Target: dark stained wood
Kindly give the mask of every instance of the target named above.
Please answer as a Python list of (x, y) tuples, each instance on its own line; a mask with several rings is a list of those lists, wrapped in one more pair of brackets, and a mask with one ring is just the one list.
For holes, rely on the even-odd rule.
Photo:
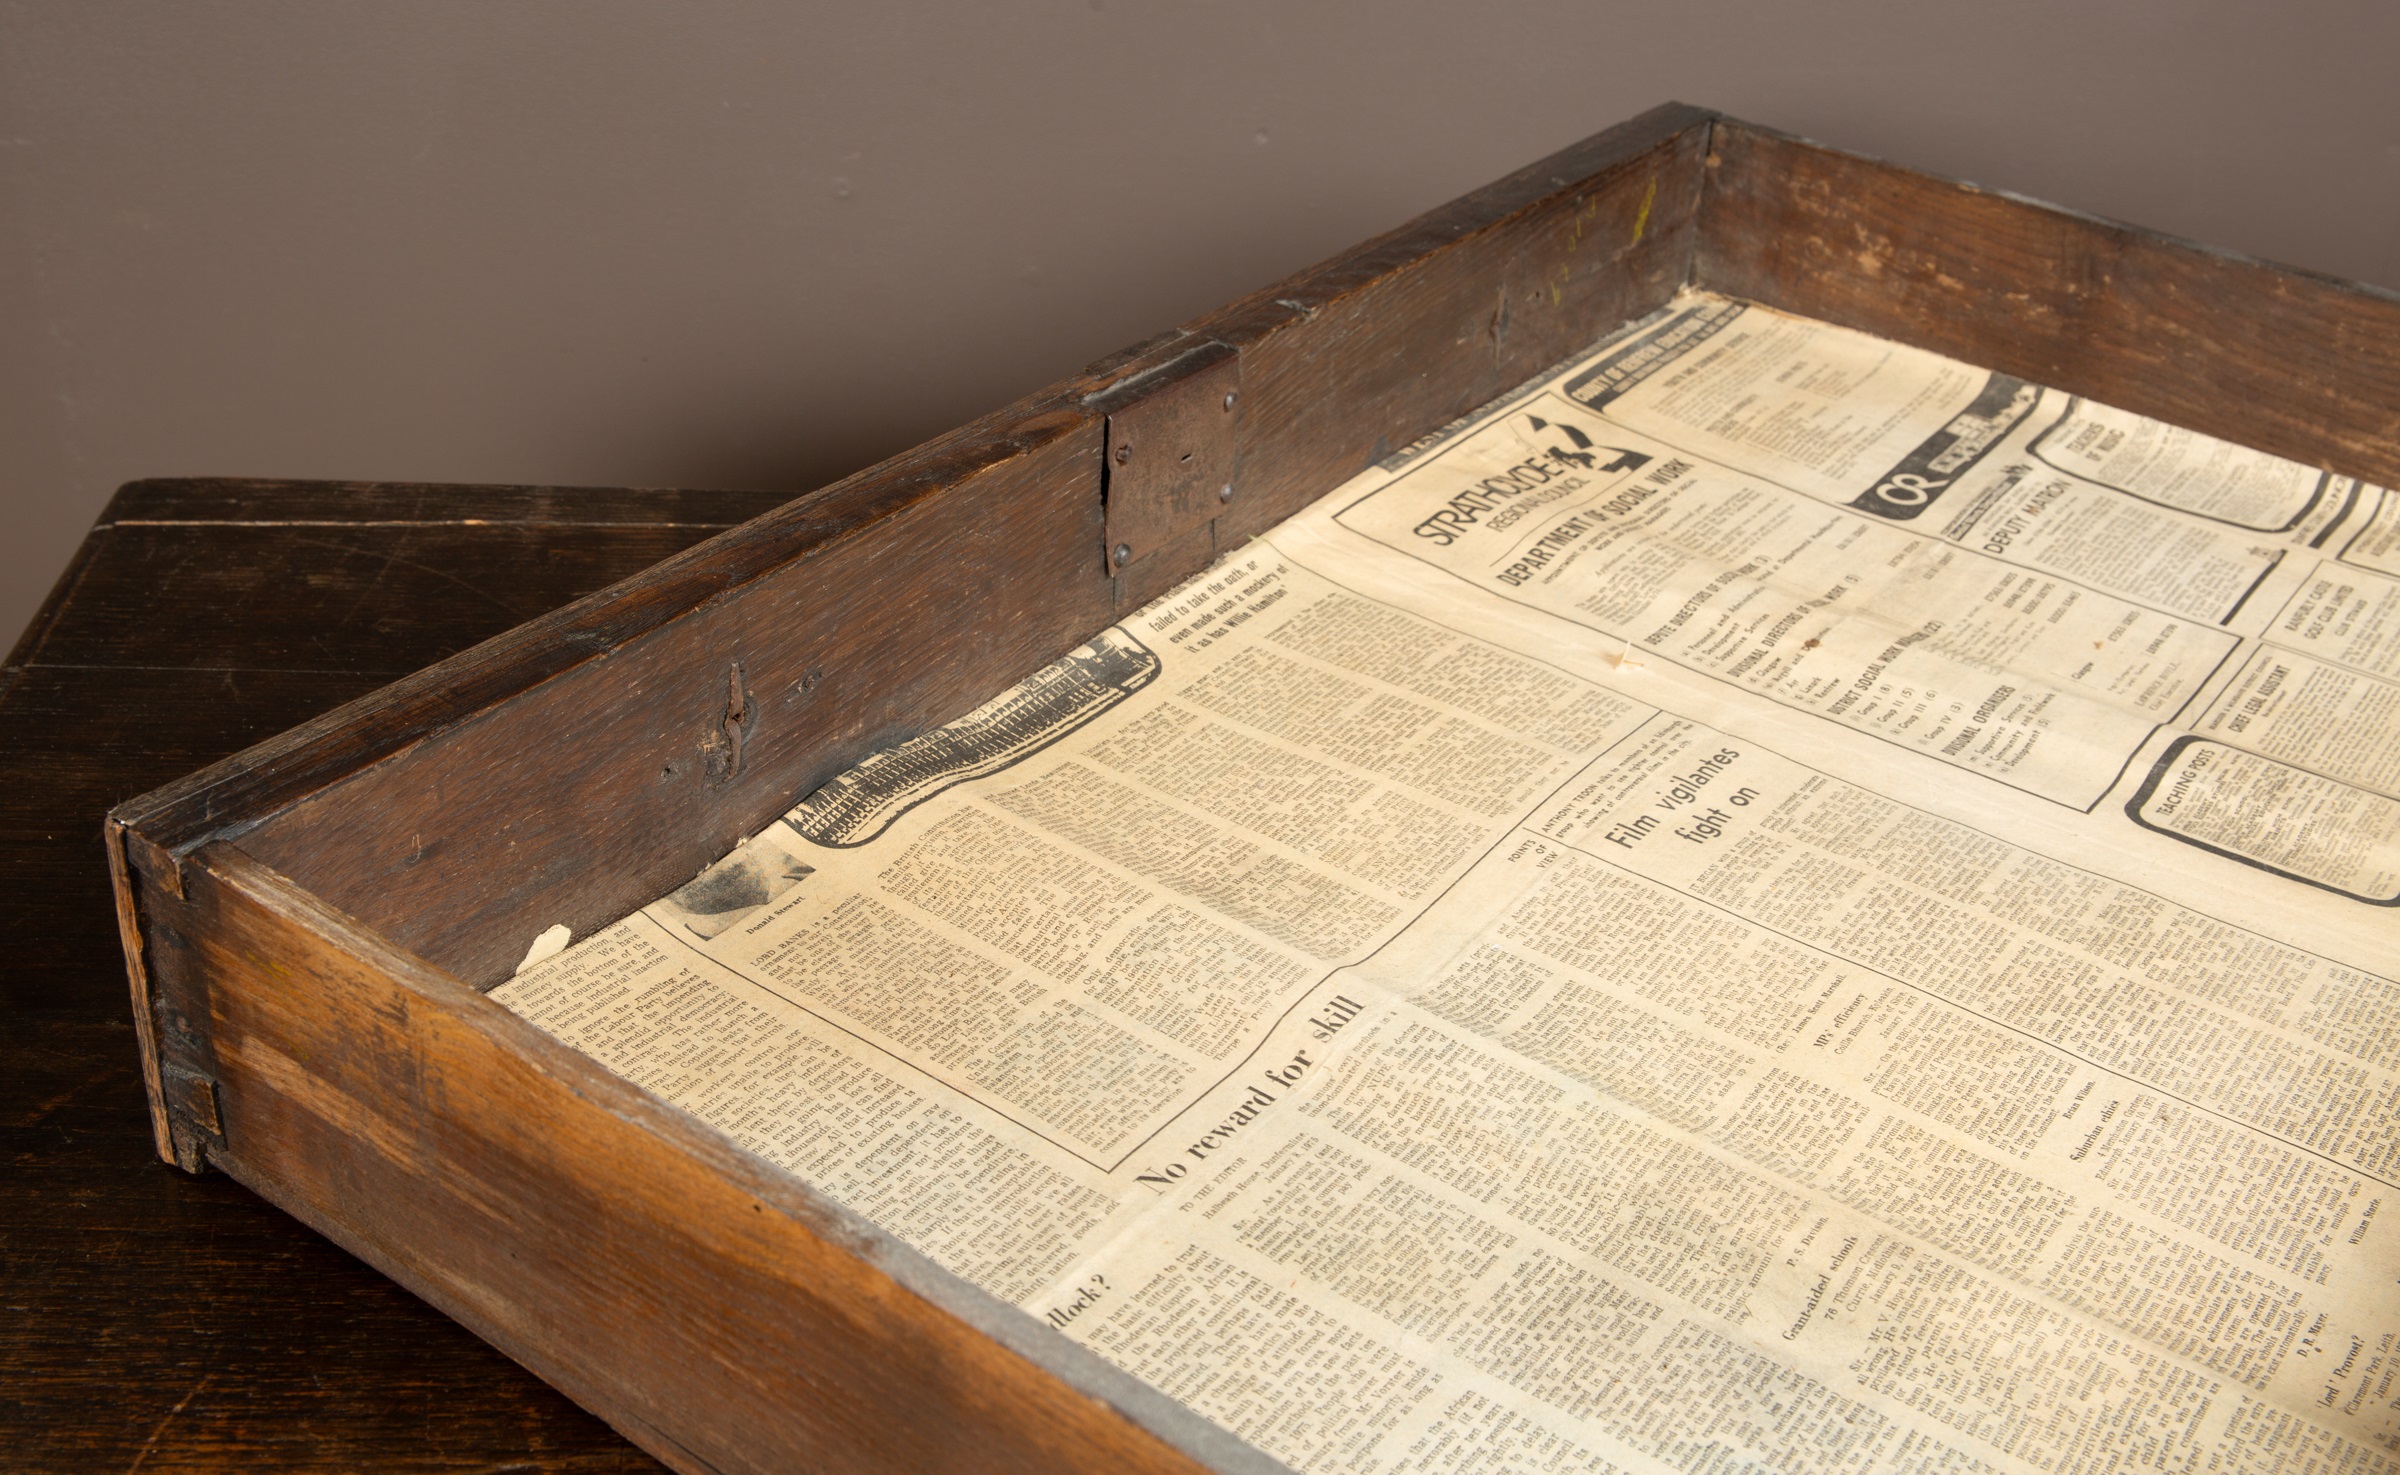
[(2400, 481), (2400, 295), (2244, 258), (1990, 190), (1938, 179), (1729, 121), (1719, 127), (1694, 277), (1700, 286), (1885, 336), (2294, 459), (2386, 485)]
[[(807, 566), (878, 524), (958, 489), (970, 500), (980, 480), (1069, 439), (1068, 456), (1085, 455), (1097, 475), (1096, 422), (1088, 412), (1015, 406), (904, 453), (868, 473), (804, 496), (610, 588), (493, 638), (471, 652), (398, 681), (368, 698), (148, 795), (122, 814), (163, 857), (184, 854), (230, 827), (240, 828), (447, 729), (467, 725), (509, 698), (610, 655), (788, 565)], [(1095, 565), (1090, 571), (1098, 598), (1106, 600), (1105, 581)], [(1095, 496), (1088, 544), (1099, 537)]]
[(195, 478), (136, 481), (120, 489), (100, 522), (106, 527), (185, 522), (258, 526), (321, 522), (347, 528), (380, 525), (536, 526), (561, 529), (596, 526), (686, 529), (713, 533), (760, 516), (793, 499), (790, 491), (642, 489)]
[[(679, 884), (862, 752), (948, 720), (992, 691), (993, 673), (1025, 674), (1113, 619), (1098, 496), (1099, 437), (1094, 426), (983, 470), (947, 498), (923, 498), (845, 533), (779, 577), (757, 579), (380, 764), (305, 800), (243, 836), (244, 849), (399, 944), (481, 986), (507, 976), (537, 933), (558, 922), (581, 936)], [(738, 663), (751, 698), (739, 769), (724, 771), (730, 673)]]
[[(0, 701), (0, 913), (0, 937), (7, 938), (7, 966), (0, 969), (0, 1014), (64, 1005), (121, 1017), (125, 1006), (124, 979), (116, 948), (108, 880), (98, 844), (99, 818), (122, 799), (384, 683), (388, 649), (356, 673), (322, 670), (123, 668), (102, 662), (18, 667)], [(70, 647), (53, 653), (71, 658), (88, 654)]]
[[(675, 524), (395, 524), (360, 526), (319, 521), (306, 523), (119, 524), (108, 533), (109, 556), (86, 571), (51, 639), (69, 639), (85, 664), (238, 672), (263, 669), (380, 675), (387, 682), (409, 674), (414, 649), (459, 650), (556, 607), (544, 596), (557, 589), (603, 587), (630, 559), (657, 561), (708, 535), (707, 529)], [(144, 593), (172, 585), (196, 605), (257, 611), (254, 620), (202, 623), (161, 617)], [(296, 577), (287, 560), (304, 552), (312, 567)], [(370, 606), (361, 600), (367, 590), (394, 596)]]
[(422, 1471), (657, 1472), (658, 1464), (597, 1419), (418, 1298), (221, 1173), (192, 1178), (160, 1163), (152, 1149), (130, 1025), (43, 1012), (9, 1016), (0, 1114), (0, 1468), (28, 1471), (125, 1471), (303, 1472), (403, 1468)]
[[(662, 564), (651, 572), (125, 810), (131, 844), (172, 889), (174, 858), (219, 833), (400, 945), (480, 986), (505, 977), (536, 933), (561, 922), (579, 936), (679, 883), (863, 753), (949, 720), (1118, 617), (1128, 599), (1155, 593), (1380, 454), (1448, 421), (1615, 323), (1659, 304), (1682, 278), (1709, 117), (1670, 107), (1617, 129), (1310, 272)], [(1223, 532), (1144, 558), (1131, 587), (1112, 582), (1101, 559), (1104, 390), (1228, 340), (1243, 346), (1240, 484)], [(739, 771), (720, 776), (711, 757), (735, 664), (760, 698)]]
[(1232, 493), (1242, 410), (1240, 358), (1231, 345), (1205, 339), (1154, 376), (1173, 383), (1154, 386), (1150, 376), (1114, 387), (1089, 403), (1104, 416), (1103, 492), (1107, 530), (1103, 541), (1108, 567), (1120, 573), (1176, 542), (1182, 535), (1215, 522)]
[[(32, 1470), (253, 1471), (385, 1468), (583, 1472), (657, 1470), (649, 1456), (454, 1322), (222, 1173), (193, 1178), (160, 1165), (152, 1143), (98, 823), (109, 807), (495, 633), (521, 608), (563, 603), (634, 572), (657, 555), (784, 500), (766, 493), (642, 493), (284, 483), (148, 483), (121, 492), (1, 671), (0, 677), (0, 1097), (0, 1467)], [(322, 525), (242, 545), (268, 578), (239, 603), (197, 597), (211, 571), (166, 549), (290, 518), (295, 508)], [(612, 519), (622, 526), (575, 558), (508, 565), (475, 546), (546, 518), (570, 528)], [(424, 587), (325, 546), (329, 530), (340, 548), (411, 547), (409, 556), (461, 578), (508, 580), (493, 596), (431, 607)], [(155, 644), (133, 652), (124, 640), (143, 624), (162, 627)], [(234, 662), (177, 666), (207, 651), (243, 653)], [(327, 610), (348, 611), (335, 640), (319, 629)], [(427, 544), (426, 522), (490, 524), (458, 527)], [(136, 528), (141, 521), (200, 523), (198, 528)]]
[(1330, 261), (1186, 326), (1242, 349), (1245, 404), (1239, 495), (1218, 529), (1221, 549), (1272, 526), (1383, 457), (1472, 410), (1618, 326), (1663, 304), (1688, 276), (1710, 114), (1669, 104), (1558, 153)]

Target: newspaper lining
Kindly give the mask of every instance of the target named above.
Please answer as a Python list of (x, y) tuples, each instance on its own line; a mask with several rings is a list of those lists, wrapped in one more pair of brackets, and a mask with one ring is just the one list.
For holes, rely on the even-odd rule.
[(2400, 1465), (2400, 1256), (2382, 1212), (2400, 1167), (2400, 501), (2392, 493), (1852, 332), (1709, 296), (1694, 295), (1369, 473), (969, 718), (862, 764), (686, 888), (504, 983), (501, 1002), (1305, 1472), (1773, 1470), (1798, 1475), (2148, 1470), (2379, 1475)]

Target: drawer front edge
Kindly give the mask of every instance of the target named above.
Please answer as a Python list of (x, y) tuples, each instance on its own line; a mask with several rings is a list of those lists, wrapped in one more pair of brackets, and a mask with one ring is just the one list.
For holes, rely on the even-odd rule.
[(180, 990), (204, 985), (221, 1134), (205, 1146), (206, 1159), (451, 1315), (676, 1469), (711, 1472), (831, 1469), (874, 1471), (1274, 1471), (1283, 1468), (1220, 1429), (947, 1274), (800, 1183), (535, 1029), (490, 1000), (351, 923), (231, 846), (218, 844), (187, 861), (177, 926), (142, 929), (152, 977)]

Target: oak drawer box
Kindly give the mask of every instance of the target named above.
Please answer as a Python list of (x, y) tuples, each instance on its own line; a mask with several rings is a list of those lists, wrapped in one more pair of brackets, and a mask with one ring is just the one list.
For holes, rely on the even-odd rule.
[(1890, 338), (2353, 477), (2400, 483), (2400, 300), (1836, 152), (1674, 104), (1600, 134), (1351, 251), (116, 811), (107, 832), (159, 1152), (187, 1169), (215, 1165), (390, 1274), (681, 1470), (1223, 1470), (1279, 1468), (1257, 1452), (485, 998), (551, 923), (582, 936), (669, 891), (864, 754), (951, 721), (1359, 472), (1695, 286)]

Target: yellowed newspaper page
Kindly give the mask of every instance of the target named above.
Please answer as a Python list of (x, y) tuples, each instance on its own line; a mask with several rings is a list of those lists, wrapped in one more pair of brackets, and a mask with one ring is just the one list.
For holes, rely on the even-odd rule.
[(2390, 499), (2369, 488), (1876, 340), (1716, 299), (1692, 298), (1389, 462), (968, 718), (862, 764), (679, 893), (523, 972), (495, 997), (1301, 1471), (2394, 1471), (2400, 1444), (2400, 1261), (2384, 1200), (2400, 1192), (2400, 991), (2390, 576), (2363, 561)]

